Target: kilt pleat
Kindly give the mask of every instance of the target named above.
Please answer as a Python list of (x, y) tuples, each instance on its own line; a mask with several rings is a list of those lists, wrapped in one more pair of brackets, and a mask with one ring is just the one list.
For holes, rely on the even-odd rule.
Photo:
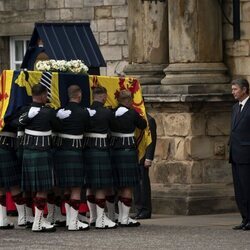
[(20, 186), (21, 182), (21, 172), (19, 171), (16, 154), (14, 150), (11, 150), (0, 148), (0, 187), (3, 188), (9, 189), (10, 187), (17, 186), (17, 185)]
[(55, 174), (56, 186), (63, 188), (80, 187), (84, 187), (85, 181), (85, 173), (83, 161), (83, 152), (80, 150), (73, 150), (60, 149), (56, 150), (53, 157), (54, 159), (55, 170)]
[(53, 172), (53, 161), (52, 156), (50, 151), (43, 151), (37, 150), (25, 149), (23, 150), (22, 173), (22, 188), (24, 191), (41, 192), (47, 191), (51, 189), (54, 185)]
[(110, 159), (110, 155), (108, 150), (101, 150), (92, 148), (90, 149), (85, 149), (84, 152), (84, 161), (86, 169), (86, 187), (88, 188), (97, 189), (108, 188), (112, 188), (114, 183), (113, 178), (113, 174), (112, 167)]
[(111, 151), (111, 157), (112, 165), (114, 172), (115, 185), (117, 188), (128, 187), (134, 187), (138, 185), (139, 183), (139, 168), (137, 154), (135, 149), (117, 149)]

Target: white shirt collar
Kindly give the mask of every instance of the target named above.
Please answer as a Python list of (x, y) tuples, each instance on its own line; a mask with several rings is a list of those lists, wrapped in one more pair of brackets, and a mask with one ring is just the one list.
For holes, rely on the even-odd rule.
[(242, 105), (241, 110), (243, 109), (246, 103), (249, 98), (249, 96), (248, 96), (242, 101), (238, 103)]

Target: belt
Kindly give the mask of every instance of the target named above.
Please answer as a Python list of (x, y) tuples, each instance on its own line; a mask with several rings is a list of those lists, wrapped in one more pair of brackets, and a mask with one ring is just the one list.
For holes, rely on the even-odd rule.
[(86, 133), (85, 132), (84, 137), (97, 138), (107, 138), (107, 134), (93, 133)]
[(37, 131), (33, 130), (25, 129), (25, 134), (26, 134), (34, 136), (50, 136), (52, 133), (51, 129), (50, 131)]
[(81, 135), (77, 135), (65, 134), (60, 133), (59, 132), (58, 137), (68, 139), (82, 139), (83, 137), (82, 133)]
[(8, 132), (2, 131), (1, 133), (0, 131), (0, 136), (4, 136), (9, 137), (16, 138), (16, 134), (12, 132)]
[(111, 135), (115, 137), (122, 137), (120, 138), (127, 137), (134, 137), (134, 133), (123, 133), (111, 132)]

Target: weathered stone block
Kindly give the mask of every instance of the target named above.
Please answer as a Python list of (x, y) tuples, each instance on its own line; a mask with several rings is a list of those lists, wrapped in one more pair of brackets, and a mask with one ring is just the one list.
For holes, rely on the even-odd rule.
[(227, 23), (224, 23), (223, 26), (223, 39), (226, 40), (233, 40), (233, 26)]
[(241, 22), (241, 39), (248, 39), (249, 41), (250, 37), (250, 27), (249, 22)]
[(115, 18), (120, 18), (124, 17), (124, 18), (128, 17), (128, 6), (113, 6), (112, 9), (112, 16)]
[(207, 124), (206, 124), (207, 129), (206, 134), (209, 135), (213, 136), (218, 135), (224, 135), (228, 136), (230, 132), (231, 120), (231, 113), (229, 112), (223, 112), (217, 113), (219, 112), (208, 113)]
[(116, 5), (125, 5), (126, 4), (126, 0), (104, 0), (104, 5), (113, 5), (111, 6)]
[(126, 46), (122, 46), (122, 53), (123, 59), (127, 59), (128, 57), (128, 45), (124, 45)]
[(54, 20), (59, 20), (60, 18), (60, 10), (58, 9), (54, 9), (56, 10), (46, 10), (45, 15), (45, 17), (47, 21)]
[(40, 22), (45, 20), (45, 12), (40, 10), (33, 10), (26, 13), (26, 14), (21, 16), (21, 22), (25, 22), (23, 23), (30, 22), (37, 22), (41, 21)]
[(107, 75), (110, 76), (124, 75), (123, 70), (123, 68), (129, 63), (126, 61), (117, 61), (113, 62), (108, 62), (107, 65)]
[(158, 137), (163, 136), (165, 135), (164, 126), (163, 119), (164, 121), (164, 114), (156, 112), (155, 111), (155, 110), (150, 111), (152, 112), (152, 116), (153, 116), (156, 122), (157, 128), (157, 135)]
[[(4, 24), (8, 23), (8, 24), (12, 25), (12, 23), (20, 23), (21, 21), (21, 14), (20, 16), (19, 12), (14, 11), (12, 12), (6, 11), (8, 12), (4, 12), (0, 13), (0, 23), (4, 23)], [(4, 32), (1, 29), (0, 33)], [(8, 29), (8, 27), (6, 24), (6, 29)]]
[(73, 14), (73, 10), (71, 9), (60, 9), (60, 19), (63, 20), (72, 20)]
[(194, 160), (207, 159), (209, 158), (212, 159), (214, 158), (214, 144), (212, 140), (208, 137), (202, 136), (196, 136), (194, 137), (187, 137), (186, 140), (186, 149), (188, 154), (190, 158)]
[(191, 114), (185, 113), (175, 113), (173, 114), (167, 114), (164, 118), (164, 126), (165, 134), (171, 136), (186, 136), (190, 134), (191, 120)]
[(98, 30), (97, 21), (96, 20), (92, 20), (90, 24), (91, 29), (93, 32), (97, 32)]
[(185, 144), (185, 139), (182, 137), (174, 137), (173, 140), (173, 144), (171, 148), (172, 149), (171, 151), (173, 152), (171, 152), (173, 156), (173, 159), (177, 161), (186, 160), (187, 158), (187, 154)]
[(100, 19), (98, 20), (97, 21), (97, 27), (99, 32), (110, 31), (114, 31), (115, 29), (115, 20), (113, 19)]
[(249, 22), (250, 20), (250, 2), (246, 2), (241, 4), (242, 8), (242, 9), (241, 13), (243, 22)]
[[(29, 9), (45, 9), (46, 3), (46, 1), (44, 0), (29, 0)], [(27, 14), (26, 12), (25, 15)]]
[(201, 163), (203, 170), (203, 183), (232, 183), (232, 174), (230, 164), (224, 160), (204, 160), (206, 161), (202, 161)]
[(4, 1), (4, 10), (7, 11), (11, 11), (15, 10), (19, 11), (28, 10), (29, 6), (29, 0), (21, 0), (23, 1), (17, 0), (12, 0), (10, 1)]
[(103, 56), (105, 60), (120, 60), (122, 59), (122, 55), (121, 46), (100, 46), (101, 51)]
[(191, 135), (196, 136), (200, 135), (204, 135), (205, 133), (206, 126), (205, 115), (202, 113), (196, 113), (192, 115), (191, 116)]
[(4, 24), (0, 24), (0, 35), (3, 36), (14, 36), (21, 35), (19, 36), (29, 35), (29, 37), (32, 33), (34, 28), (34, 24), (33, 22), (31, 23), (21, 23), (7, 24), (9, 25)]
[(56, 0), (50, 1), (52, 0), (46, 0), (46, 8), (61, 8), (65, 7), (64, 2), (64, 0)]
[(106, 18), (110, 18), (111, 16), (111, 7), (96, 7), (95, 10), (95, 18), (97, 19)]
[(99, 40), (99, 33), (97, 32), (93, 32), (93, 34), (95, 38), (95, 39), (97, 42), (98, 45), (100, 41)]
[(235, 57), (242, 56), (249, 56), (249, 41), (243, 40), (239, 40), (241, 41), (234, 41), (236, 42), (230, 41), (226, 41), (225, 44), (225, 53), (229, 56), (237, 56)]
[(125, 18), (117, 18), (115, 21), (115, 29), (118, 31), (123, 31), (127, 30), (127, 19)]
[(68, 8), (82, 8), (83, 6), (83, 0), (65, 0), (65, 7)]
[(104, 4), (104, 0), (83, 0), (84, 6), (102, 6)]
[(193, 162), (191, 166), (190, 172), (191, 170), (190, 179), (191, 177), (190, 182), (190, 183), (195, 184), (201, 184), (203, 180), (203, 170), (201, 165), (200, 162)]
[(245, 76), (250, 75), (250, 68), (248, 66), (250, 62), (250, 57), (234, 57), (232, 58), (227, 60), (228, 66), (229, 64), (230, 70), (232, 75), (238, 75)]
[(88, 7), (90, 8), (81, 8), (73, 9), (73, 19), (76, 20), (90, 20), (94, 19), (94, 8), (92, 7)]
[(100, 32), (100, 43), (98, 44), (102, 45), (106, 45), (108, 42), (108, 33), (106, 32)]
[(182, 184), (186, 183), (190, 183), (191, 179), (191, 167), (192, 163), (190, 162), (182, 162), (184, 161), (179, 162), (161, 161), (163, 162), (155, 163), (155, 167), (156, 171), (155, 174), (157, 183), (169, 184), (178, 183), (182, 183)]
[(123, 45), (128, 43), (128, 36), (127, 32), (109, 32), (108, 35), (108, 43), (111, 45)]
[(4, 1), (2, 0), (0, 2), (0, 11), (4, 11)]
[(162, 137), (158, 137), (155, 151), (155, 160), (158, 161), (162, 160), (166, 160), (168, 159), (171, 152), (171, 142), (172, 144), (174, 139), (167, 137), (167, 138)]

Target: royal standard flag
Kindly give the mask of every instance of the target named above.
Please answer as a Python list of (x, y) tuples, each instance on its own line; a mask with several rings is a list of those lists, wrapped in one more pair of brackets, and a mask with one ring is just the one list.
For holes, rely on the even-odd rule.
[[(138, 80), (134, 78), (124, 78), (100, 76), (94, 76), (83, 74), (79, 74), (52, 72), (28, 71), (21, 71), (5, 70), (0, 77), (0, 131), (4, 126), (4, 120), (15, 112), (21, 107), (27, 105), (32, 101), (31, 94), (31, 89), (35, 84), (40, 83), (45, 86), (48, 90), (49, 104), (52, 108), (57, 109), (66, 105), (68, 101), (67, 89), (70, 85), (75, 84), (79, 85), (82, 90), (83, 95), (82, 104), (83, 107), (88, 107), (91, 103), (91, 91), (92, 87), (99, 85), (103, 86), (107, 89), (108, 95), (106, 106), (114, 108), (117, 106), (117, 97), (120, 90), (127, 89), (133, 94), (133, 106), (135, 110), (146, 119), (146, 114), (140, 85)], [(138, 147), (139, 159), (140, 159), (144, 156), (146, 148), (151, 142), (151, 136), (149, 128), (148, 126), (144, 131), (136, 130), (136, 139)]]

